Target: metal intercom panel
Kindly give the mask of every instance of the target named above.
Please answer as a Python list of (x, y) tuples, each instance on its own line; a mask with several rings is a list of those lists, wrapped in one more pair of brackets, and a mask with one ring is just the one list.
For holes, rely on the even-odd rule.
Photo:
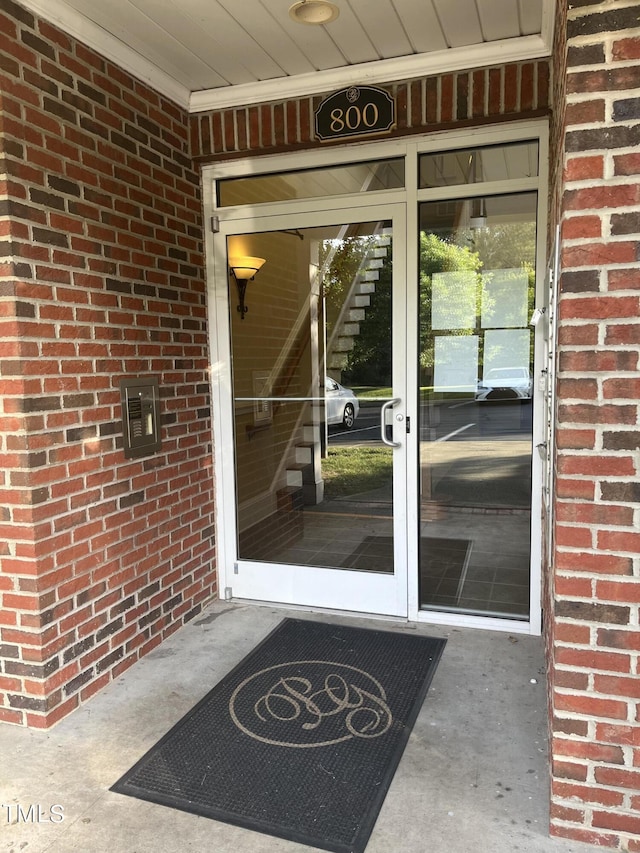
[(152, 454), (161, 448), (160, 429), (159, 387), (157, 377), (144, 377), (144, 378), (126, 379), (121, 380), (120, 385), (123, 426), (124, 453), (127, 458), (133, 458)]

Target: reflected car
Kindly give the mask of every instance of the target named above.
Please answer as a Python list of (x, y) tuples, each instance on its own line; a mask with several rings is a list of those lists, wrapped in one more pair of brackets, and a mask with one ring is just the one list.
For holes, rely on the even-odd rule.
[(475, 398), (477, 402), (519, 400), (528, 401), (532, 399), (533, 384), (530, 371), (524, 367), (502, 367), (490, 369), (485, 377), (478, 381)]
[(325, 406), (327, 425), (340, 425), (346, 429), (352, 429), (359, 412), (359, 403), (354, 393), (329, 377), (325, 377)]

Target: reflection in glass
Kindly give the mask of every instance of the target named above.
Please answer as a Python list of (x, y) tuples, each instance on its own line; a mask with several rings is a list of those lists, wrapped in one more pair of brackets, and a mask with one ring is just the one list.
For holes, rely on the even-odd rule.
[[(228, 239), (228, 257), (247, 254), (267, 259), (258, 277), (248, 285), (246, 300), (249, 309), (243, 321), (235, 310), (235, 294), (230, 292), (235, 440), (236, 503), (239, 558), (244, 560), (393, 573), (393, 542), (392, 449), (380, 441), (380, 409), (391, 393), (391, 306), (392, 242), (390, 226), (383, 221), (233, 236)], [(229, 288), (236, 287), (230, 275)]]
[[(538, 176), (538, 159), (539, 143), (531, 141), (431, 153), (421, 155), (419, 169), (419, 188), (429, 188), (455, 186), (484, 182), (503, 181)], [(479, 199), (477, 214), (482, 215), (482, 203)]]
[(420, 205), (420, 281), (419, 330), (421, 519), (420, 560), (420, 599), (422, 608), (521, 619), (529, 618), (529, 586), (532, 422), (532, 373), (533, 343), (529, 322), (533, 309), (535, 280), (536, 200), (534, 192), (483, 198), (484, 218), (479, 228), (476, 214), (478, 198)]
[(218, 206), (223, 207), (234, 205), (255, 204), (305, 198), (315, 198), (402, 188), (404, 184), (404, 158), (356, 163), (284, 173), (259, 175), (248, 177), (226, 179), (218, 182)]

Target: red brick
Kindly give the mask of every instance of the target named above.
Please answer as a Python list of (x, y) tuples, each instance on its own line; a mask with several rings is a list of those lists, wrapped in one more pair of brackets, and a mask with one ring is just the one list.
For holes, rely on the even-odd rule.
[[(640, 699), (640, 681), (637, 677), (605, 676), (596, 674), (594, 680), (594, 689), (597, 693), (608, 696), (615, 696), (628, 697), (634, 699)], [(611, 759), (601, 759), (609, 762), (607, 763), (612, 763)]]
[(569, 526), (558, 524), (556, 528), (555, 542), (558, 547), (582, 548), (589, 549), (593, 548), (593, 533), (587, 528)]
[(569, 807), (556, 804), (551, 804), (551, 819), (556, 819), (564, 822), (585, 823), (585, 812), (575, 807)]
[(628, 37), (615, 40), (612, 47), (612, 59), (615, 61), (622, 61), (640, 59), (640, 38), (636, 37)]
[(609, 325), (606, 331), (605, 342), (608, 345), (623, 345), (640, 343), (640, 324), (632, 323), (621, 325)]
[(620, 746), (596, 743), (588, 741), (581, 741), (555, 737), (552, 743), (552, 753), (578, 759), (589, 761), (620, 765), (624, 764), (624, 753)]
[[(640, 582), (603, 580), (598, 580), (596, 584), (596, 597), (602, 601), (623, 601), (633, 603), (640, 603)], [(600, 532), (599, 538), (609, 536), (615, 537), (619, 536), (621, 540), (620, 545), (628, 546), (624, 550), (630, 550), (634, 553), (638, 553), (638, 545), (640, 541), (640, 534), (631, 533), (623, 534)], [(612, 547), (606, 547), (605, 550), (623, 550), (620, 546), (616, 549)]]
[(583, 124), (591, 124), (604, 122), (606, 105), (604, 99), (600, 98), (594, 98), (584, 102), (582, 101), (578, 103), (568, 104), (566, 110), (566, 117), (567, 125), (575, 126)]
[(562, 237), (566, 240), (571, 240), (591, 238), (598, 238), (602, 236), (602, 223), (600, 217), (592, 215), (590, 216), (578, 216), (570, 217), (564, 220), (562, 228)]
[(611, 628), (599, 628), (597, 634), (597, 642), (598, 646), (620, 649), (626, 649), (634, 651), (640, 651), (640, 632), (634, 629), (626, 630)]
[[(611, 531), (599, 531), (597, 538), (597, 547), (602, 551), (628, 552), (632, 554), (638, 554), (640, 539), (640, 534)], [(627, 590), (631, 591), (630, 585)]]
[(636, 152), (614, 155), (614, 168), (616, 176), (635, 175), (640, 174), (640, 153)]
[(603, 383), (603, 395), (605, 399), (610, 399), (615, 398), (636, 400), (640, 398), (640, 379), (630, 376), (628, 377), (617, 377), (613, 379), (606, 379)]
[(635, 746), (640, 746), (640, 726), (622, 725), (607, 723), (598, 723), (596, 727), (596, 736), (597, 740), (617, 744)]
[[(584, 648), (559, 647), (556, 651), (556, 663), (563, 666), (608, 672), (628, 673), (630, 669), (630, 655)], [(588, 697), (573, 697), (578, 700), (583, 699), (588, 702)], [(572, 710), (572, 708), (563, 706), (563, 710)], [(593, 716), (600, 716), (594, 709)], [(577, 710), (578, 704), (575, 708), (577, 713), (586, 713)], [(609, 716), (604, 712), (601, 716)]]
[(640, 788), (640, 772), (617, 768), (601, 767), (595, 767), (595, 781), (600, 784), (618, 788), (625, 788), (636, 789)]
[(558, 461), (558, 471), (563, 475), (584, 475), (597, 477), (610, 476), (633, 476), (636, 472), (633, 457), (597, 455), (599, 456), (587, 455), (582, 456), (574, 455), (570, 456), (565, 454)]
[[(617, 241), (608, 243), (598, 242), (592, 242), (585, 244), (565, 247), (562, 252), (562, 263), (564, 268), (573, 268), (599, 266), (603, 266), (611, 264), (627, 264), (636, 261), (636, 244), (632, 241), (625, 242)], [(634, 316), (617, 313), (612, 316)], [(601, 316), (599, 315), (587, 314), (574, 316)], [(637, 202), (640, 203), (640, 194)]]
[(557, 779), (571, 780), (575, 782), (585, 782), (587, 777), (587, 765), (573, 762), (554, 759), (552, 763), (552, 770), (553, 776)]
[(565, 838), (600, 847), (618, 847), (619, 842), (619, 838), (615, 835), (600, 833), (594, 830), (577, 828), (569, 826), (560, 825), (554, 822), (550, 827), (550, 832), (552, 836)]
[(621, 805), (623, 801), (623, 793), (569, 782), (552, 780), (552, 796), (567, 800), (572, 804), (576, 804), (576, 802), (595, 803), (605, 806), (614, 806)]
[(608, 291), (624, 290), (636, 290), (640, 288), (640, 277), (637, 273), (637, 269), (633, 268), (627, 269), (611, 269), (607, 271)]
[(567, 191), (564, 202), (567, 210), (580, 210), (606, 208), (615, 209), (640, 204), (640, 185), (631, 183), (617, 185), (603, 184), (598, 186)]

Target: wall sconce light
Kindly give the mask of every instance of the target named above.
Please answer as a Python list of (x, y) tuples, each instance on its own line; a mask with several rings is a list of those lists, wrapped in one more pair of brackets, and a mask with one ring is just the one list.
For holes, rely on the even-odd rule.
[(248, 282), (254, 279), (257, 273), (265, 263), (265, 259), (256, 257), (229, 257), (229, 267), (235, 279), (238, 291), (239, 301), (237, 308), (241, 315), (242, 320), (248, 309), (245, 303), (245, 295)]

